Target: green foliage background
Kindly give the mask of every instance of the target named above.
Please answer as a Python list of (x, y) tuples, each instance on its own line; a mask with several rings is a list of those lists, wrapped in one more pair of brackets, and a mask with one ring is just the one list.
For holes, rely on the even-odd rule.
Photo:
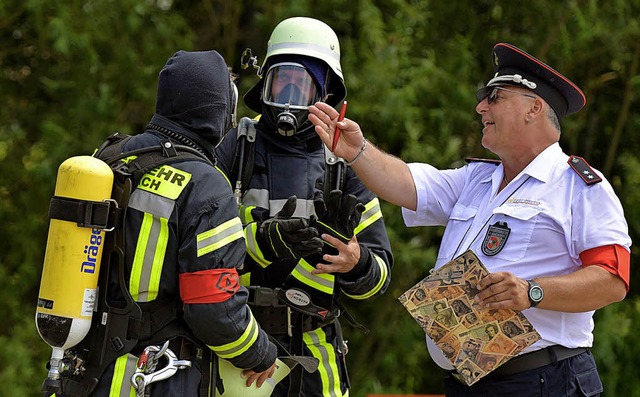
[[(0, 243), (0, 313), (5, 325), (0, 328), (0, 396), (38, 396), (50, 350), (37, 334), (33, 320), (48, 227), (47, 212), (59, 164), (70, 156), (88, 153), (113, 131), (140, 132), (154, 111), (157, 72), (176, 50), (217, 49), (240, 76), (241, 93), (256, 82), (253, 72), (241, 70), (239, 60), (243, 48), (250, 47), (262, 58), (271, 29), (282, 19), (291, 16), (311, 16), (328, 22), (341, 38), (342, 64), (349, 93), (349, 116), (359, 121), (371, 141), (408, 161), (426, 161), (438, 167), (456, 167), (465, 156), (489, 156), (480, 145), (480, 119), (475, 113), (475, 90), (492, 75), (490, 52), (496, 42), (507, 41), (524, 49), (571, 77), (587, 93), (587, 108), (563, 121), (562, 144), (566, 152), (582, 156), (606, 174), (621, 198), (634, 242), (640, 233), (640, 157), (639, 113), (640, 0), (491, 1), (367, 0), (274, 0), (268, 1), (228, 0), (5, 0), (0, 3)], [(346, 325), (350, 348), (348, 357), (354, 397), (363, 397), (370, 393), (441, 393), (440, 373), (427, 355), (422, 331), (396, 301), (400, 294), (427, 274), (435, 259), (442, 228), (404, 228), (399, 209), (385, 203), (383, 208), (396, 260), (388, 293), (367, 303), (347, 304), (355, 316), (372, 330), (367, 337)], [(640, 364), (638, 275), (632, 270), (632, 287), (626, 300), (597, 312), (594, 350), (608, 396), (640, 396), (640, 382), (636, 369)], [(638, 260), (638, 252), (632, 251), (632, 268)], [(242, 115), (251, 114), (241, 105)]]

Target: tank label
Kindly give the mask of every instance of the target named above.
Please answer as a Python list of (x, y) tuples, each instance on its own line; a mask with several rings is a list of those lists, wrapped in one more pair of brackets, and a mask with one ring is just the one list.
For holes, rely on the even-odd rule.
[(84, 294), (82, 308), (81, 315), (86, 317), (90, 317), (93, 315), (93, 311), (96, 299), (96, 289), (85, 289)]
[(99, 256), (103, 238), (101, 229), (94, 228), (90, 230), (92, 232), (89, 239), (89, 244), (84, 246), (84, 253), (86, 256), (86, 260), (82, 262), (80, 269), (81, 273), (93, 274), (96, 272), (97, 262)]
[(52, 300), (40, 298), (38, 298), (37, 306), (46, 309), (53, 309), (54, 303), (54, 301)]
[(143, 176), (138, 184), (138, 188), (143, 190), (148, 191), (173, 200), (177, 199), (180, 194), (189, 182), (191, 178), (191, 174), (167, 165), (165, 165), (154, 169)]

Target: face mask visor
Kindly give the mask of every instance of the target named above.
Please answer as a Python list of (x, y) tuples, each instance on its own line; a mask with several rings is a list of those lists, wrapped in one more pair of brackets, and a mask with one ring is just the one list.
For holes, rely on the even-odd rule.
[(263, 101), (266, 105), (289, 110), (306, 110), (316, 102), (320, 100), (320, 96), (313, 78), (302, 64), (287, 62), (274, 64), (269, 69), (266, 74), (263, 91)]

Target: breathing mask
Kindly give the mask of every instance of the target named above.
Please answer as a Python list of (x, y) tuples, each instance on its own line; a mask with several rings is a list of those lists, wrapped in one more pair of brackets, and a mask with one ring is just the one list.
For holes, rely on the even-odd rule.
[(315, 79), (302, 64), (293, 62), (281, 62), (273, 65), (267, 71), (262, 92), (262, 101), (268, 108), (279, 134), (285, 136), (292, 136), (298, 132), (301, 126), (307, 119), (308, 107), (321, 99), (321, 93)]

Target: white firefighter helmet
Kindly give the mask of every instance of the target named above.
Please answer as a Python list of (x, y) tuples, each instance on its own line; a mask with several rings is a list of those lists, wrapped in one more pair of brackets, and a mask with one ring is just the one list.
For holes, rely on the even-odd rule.
[(346, 95), (346, 90), (340, 60), (340, 47), (337, 35), (330, 26), (319, 20), (306, 17), (293, 17), (282, 21), (274, 29), (268, 42), (266, 55), (258, 73), (260, 81), (244, 95), (244, 100), (248, 107), (257, 113), (262, 113), (262, 92), (265, 81), (264, 76), (274, 64), (280, 62), (298, 62), (305, 57), (311, 58), (312, 62), (320, 61), (327, 66), (332, 73), (327, 73), (326, 81), (317, 81), (318, 84), (325, 84), (321, 89), (323, 97), (321, 99), (334, 106), (342, 102)]

